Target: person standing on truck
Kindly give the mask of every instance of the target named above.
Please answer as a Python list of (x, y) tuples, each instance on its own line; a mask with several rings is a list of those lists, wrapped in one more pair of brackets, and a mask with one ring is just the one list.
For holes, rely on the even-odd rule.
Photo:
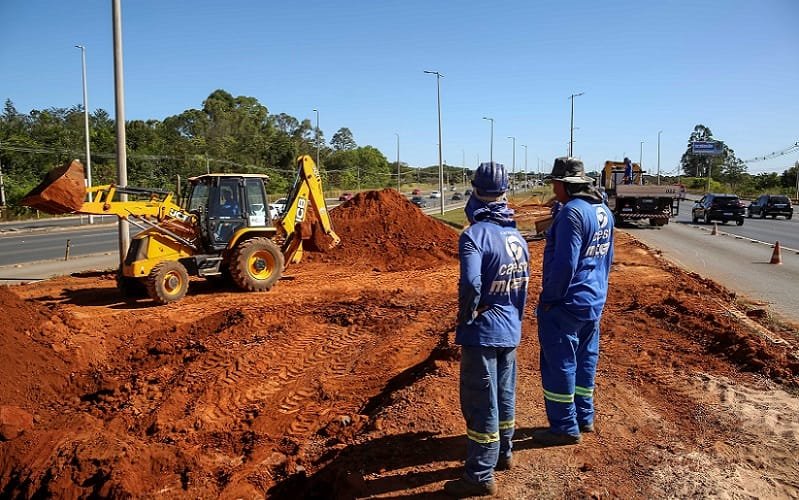
[(624, 157), (624, 165), (625, 165), (624, 169), (623, 184), (628, 185), (633, 184), (634, 175), (633, 171), (633, 167), (631, 161), (628, 157)]
[(459, 306), (455, 342), (461, 346), (460, 387), (460, 402), (467, 429), (467, 453), (463, 475), (460, 479), (447, 482), (444, 487), (446, 493), (458, 497), (496, 494), (493, 471), (512, 468), (512, 439), (515, 427), (516, 352), (521, 339), (521, 322), (526, 301), (529, 276), (529, 254), (528, 245), (517, 229), (505, 196), (509, 184), (507, 172), (501, 163), (480, 163), (472, 181), (473, 191), (464, 210), (471, 225), (462, 232), (459, 241), (460, 270), (459, 289)]
[(594, 407), (593, 402), (594, 384), (599, 351), (600, 318), (607, 298), (608, 277), (613, 257), (613, 243), (614, 219), (602, 196), (594, 186), (591, 178), (585, 176), (583, 163), (576, 158), (562, 157), (555, 160), (552, 172), (547, 178), (552, 180), (554, 193), (563, 206), (557, 214), (547, 235), (543, 258), (542, 289), (537, 310), (538, 332), (540, 347), (540, 365), (546, 412), (550, 428), (534, 431), (534, 439), (545, 446), (577, 444), (581, 441), (581, 433), (594, 431)]

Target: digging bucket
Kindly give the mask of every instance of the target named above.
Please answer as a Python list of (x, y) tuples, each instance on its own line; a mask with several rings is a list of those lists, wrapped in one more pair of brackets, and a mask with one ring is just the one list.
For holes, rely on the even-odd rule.
[(31, 191), (21, 200), (20, 204), (51, 214), (60, 214), (78, 212), (83, 205), (86, 195), (84, 169), (82, 163), (78, 160), (74, 160), (69, 163), (56, 168), (47, 173), (43, 181)]

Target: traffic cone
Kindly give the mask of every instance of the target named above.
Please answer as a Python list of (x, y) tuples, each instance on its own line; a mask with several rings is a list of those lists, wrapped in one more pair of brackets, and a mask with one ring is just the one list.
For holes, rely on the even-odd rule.
[(718, 233), (717, 223), (714, 222), (714, 224), (713, 228), (711, 232), (711, 235), (717, 235)]
[(773, 252), (770, 262), (770, 264), (782, 264), (782, 261), (780, 245), (779, 241), (776, 241)]

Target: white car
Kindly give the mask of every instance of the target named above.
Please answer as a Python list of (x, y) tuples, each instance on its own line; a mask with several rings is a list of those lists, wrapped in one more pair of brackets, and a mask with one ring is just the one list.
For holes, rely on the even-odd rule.
[(286, 209), (287, 198), (280, 198), (274, 202), (269, 204), (270, 217), (273, 219), (276, 219), (280, 217)]
[(438, 191), (432, 191), (429, 196), (431, 198), (441, 198), (441, 193)]

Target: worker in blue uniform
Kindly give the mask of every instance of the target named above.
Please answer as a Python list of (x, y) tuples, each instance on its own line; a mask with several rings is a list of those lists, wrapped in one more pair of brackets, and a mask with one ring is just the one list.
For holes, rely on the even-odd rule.
[(542, 289), (537, 310), (541, 373), (546, 412), (550, 427), (534, 432), (534, 439), (546, 446), (575, 444), (581, 442), (581, 433), (594, 431), (594, 393), (596, 369), (599, 353), (600, 318), (606, 301), (608, 286), (608, 277), (613, 257), (613, 217), (600, 192), (594, 187), (592, 178), (585, 176), (583, 164), (579, 159), (564, 157), (555, 159), (552, 172), (547, 178), (552, 180), (554, 193), (562, 204), (548, 232), (543, 258)]
[(633, 184), (634, 179), (634, 175), (633, 168), (631, 160), (626, 156), (623, 161), (625, 166), (624, 165), (623, 184), (628, 185)]
[(495, 494), (497, 490), (493, 474), (495, 469), (508, 469), (512, 467), (512, 440), (515, 423), (516, 350), (521, 338), (521, 321), (526, 300), (529, 277), (529, 252), (527, 243), (516, 228), (512, 210), (508, 206), (505, 194), (508, 188), (508, 175), (502, 163), (480, 163), (472, 181), (473, 191), (464, 210), (471, 225), (462, 232), (459, 241), (460, 270), (458, 323), (456, 330), (456, 343), (461, 346), (460, 389), (461, 408), (467, 427), (467, 454), (463, 477), (445, 484), (445, 492), (460, 497)]

